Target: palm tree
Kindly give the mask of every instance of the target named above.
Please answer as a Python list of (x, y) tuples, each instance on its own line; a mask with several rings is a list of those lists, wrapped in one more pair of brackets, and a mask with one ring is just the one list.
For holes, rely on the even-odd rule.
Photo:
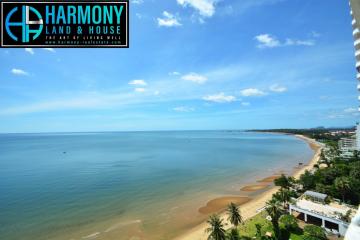
[(280, 231), (279, 225), (278, 221), (281, 215), (280, 209), (280, 205), (278, 201), (277, 200), (273, 198), (266, 203), (266, 207), (265, 209), (271, 218), (271, 220), (274, 230), (276, 239), (279, 239)]
[(227, 237), (228, 240), (240, 240), (240, 236), (238, 230), (234, 228), (232, 228)]
[(280, 189), (278, 193), (280, 202), (284, 203), (283, 204), (283, 208), (285, 209), (286, 208), (286, 204), (290, 201), (290, 191), (287, 189)]
[(228, 219), (232, 225), (233, 224), (236, 228), (241, 222), (242, 224), (242, 217), (239, 209), (235, 204), (231, 202), (228, 206), (227, 211), (229, 215)]
[(226, 232), (223, 224), (222, 219), (220, 219), (218, 215), (214, 214), (215, 215), (211, 215), (207, 222), (210, 226), (210, 227), (206, 229), (206, 232), (209, 233), (208, 240), (226, 240)]
[(347, 192), (351, 189), (350, 182), (350, 180), (346, 177), (338, 177), (337, 179), (336, 177), (334, 184), (335, 184), (335, 188), (341, 193), (342, 197), (342, 201), (345, 202), (345, 196)]
[(295, 180), (293, 177), (288, 177), (283, 174), (280, 177), (274, 180), (274, 184), (277, 186), (280, 186), (282, 188), (291, 189), (289, 188), (293, 187)]

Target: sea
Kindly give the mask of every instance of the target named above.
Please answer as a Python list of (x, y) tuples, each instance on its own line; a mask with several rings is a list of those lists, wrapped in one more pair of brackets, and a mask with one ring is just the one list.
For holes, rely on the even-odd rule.
[(112, 240), (169, 240), (204, 221), (209, 216), (199, 213), (198, 209), (214, 198), (224, 196), (245, 196), (240, 190), (241, 186), (253, 183), (260, 179), (280, 172), (291, 173), (300, 162), (305, 163), (311, 159), (314, 153), (305, 141), (289, 135), (235, 131), (160, 131), (158, 132), (117, 132), (71, 133), (5, 134), (0, 134), (0, 239), (13, 240), (85, 240), (89, 239)]

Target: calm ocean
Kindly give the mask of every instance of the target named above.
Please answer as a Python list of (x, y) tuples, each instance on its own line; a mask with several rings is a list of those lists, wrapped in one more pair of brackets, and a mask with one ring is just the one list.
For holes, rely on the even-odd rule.
[(238, 195), (241, 184), (250, 183), (260, 178), (269, 176), (280, 170), (289, 171), (300, 162), (308, 162), (314, 153), (306, 143), (292, 136), (232, 131), (184, 131), (182, 132), (133, 132), (99, 133), (35, 134), (0, 134), (0, 239), (12, 240), (79, 239), (167, 239), (203, 220), (207, 217), (198, 213), (197, 209), (205, 204), (210, 198), (226, 195)]

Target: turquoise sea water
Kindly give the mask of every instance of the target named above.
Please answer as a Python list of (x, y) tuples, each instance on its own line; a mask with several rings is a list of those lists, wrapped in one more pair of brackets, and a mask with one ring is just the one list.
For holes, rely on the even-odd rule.
[(196, 211), (210, 199), (219, 196), (238, 195), (241, 184), (253, 182), (260, 177), (269, 176), (280, 170), (290, 171), (299, 162), (307, 162), (314, 154), (306, 143), (292, 136), (232, 131), (185, 131), (181, 132), (134, 132), (100, 133), (36, 134), (0, 134), (0, 238), (9, 240), (32, 239), (167, 239), (207, 218)]

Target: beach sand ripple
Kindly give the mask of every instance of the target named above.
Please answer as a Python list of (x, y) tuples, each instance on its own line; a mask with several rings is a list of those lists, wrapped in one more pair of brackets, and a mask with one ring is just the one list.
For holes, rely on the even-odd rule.
[(253, 184), (255, 185), (250, 185), (242, 187), (240, 190), (242, 191), (249, 192), (253, 192), (265, 189), (266, 188), (270, 185), (266, 184)]
[(236, 204), (237, 205), (241, 205), (251, 200), (251, 198), (247, 197), (246, 197), (227, 196), (223, 197), (222, 197), (210, 200), (206, 205), (206, 206), (200, 208), (199, 211), (200, 213), (205, 214), (209, 214), (218, 212), (225, 209), (229, 203), (230, 204), (232, 202)]

